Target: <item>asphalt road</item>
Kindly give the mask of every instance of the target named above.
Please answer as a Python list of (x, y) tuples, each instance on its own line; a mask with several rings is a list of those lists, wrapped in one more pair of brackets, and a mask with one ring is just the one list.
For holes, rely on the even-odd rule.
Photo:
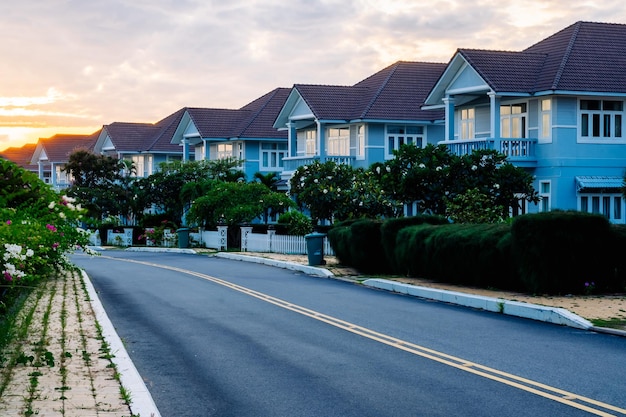
[(76, 255), (71, 259), (88, 273), (110, 318), (163, 416), (172, 416), (347, 416), (551, 416), (626, 415), (626, 339), (437, 303), (371, 289), (336, 280), (319, 278), (268, 266), (196, 255), (117, 251), (106, 251), (101, 258)]

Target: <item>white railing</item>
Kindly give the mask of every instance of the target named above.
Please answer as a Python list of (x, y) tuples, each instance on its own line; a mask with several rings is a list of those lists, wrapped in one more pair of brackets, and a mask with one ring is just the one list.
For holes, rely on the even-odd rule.
[(483, 138), (479, 139), (469, 139), (442, 141), (438, 143), (447, 146), (451, 153), (461, 156), (469, 154), (476, 150), (496, 150), (506, 156), (512, 162), (536, 162), (536, 151), (537, 139), (529, 138)]
[[(282, 235), (276, 235), (274, 230), (268, 230), (267, 234), (255, 233), (247, 233), (245, 239), (241, 239), (243, 244), (242, 251), (275, 253), (288, 254), (307, 254), (306, 240), (304, 236)], [(204, 231), (201, 233), (190, 233), (191, 240), (205, 247), (220, 250), (224, 250), (226, 246), (226, 242), (224, 238), (225, 234), (218, 231)], [(334, 252), (326, 237), (324, 239), (324, 255), (334, 256)]]
[(323, 157), (315, 156), (307, 156), (287, 157), (283, 158), (284, 171), (295, 171), (298, 167), (312, 164), (316, 161), (322, 162), (332, 161), (340, 165), (347, 165), (352, 166), (356, 158), (353, 156), (330, 156), (328, 155)]

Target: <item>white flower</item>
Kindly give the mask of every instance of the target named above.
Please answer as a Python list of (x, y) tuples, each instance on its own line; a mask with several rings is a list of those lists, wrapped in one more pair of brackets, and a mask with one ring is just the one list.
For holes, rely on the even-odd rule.
[(386, 170), (387, 172), (391, 172), (391, 168), (388, 166), (386, 166)]
[(26, 254), (27, 257), (31, 257), (34, 256), (34, 251), (31, 249), (27, 249)]
[(475, 171), (479, 168), (475, 165), (471, 165), (473, 166), (471, 167), (472, 171)]
[(55, 202), (50, 202), (48, 206), (49, 209), (53, 209), (55, 206)]
[(377, 174), (380, 174), (381, 171), (380, 166), (377, 166), (376, 169)]
[(422, 169), (426, 167), (425, 164), (421, 163), (419, 164), (419, 168), (423, 168)]
[(323, 191), (324, 194), (327, 194), (328, 192), (327, 188), (326, 190), (325, 188)]
[(500, 185), (496, 183), (495, 185), (494, 183), (494, 188), (499, 189), (500, 187)]
[(59, 213), (59, 217), (63, 219), (67, 217), (66, 216), (65, 213), (61, 212)]
[(320, 182), (319, 181), (316, 177), (314, 180), (314, 184), (315, 182), (316, 184)]
[(436, 171), (441, 171), (442, 169), (442, 167), (441, 166), (437, 166), (436, 169)]

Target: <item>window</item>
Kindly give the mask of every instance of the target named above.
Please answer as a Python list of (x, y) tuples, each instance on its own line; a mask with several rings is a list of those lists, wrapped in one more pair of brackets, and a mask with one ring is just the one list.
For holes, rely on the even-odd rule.
[(316, 153), (316, 141), (317, 135), (315, 130), (307, 130), (305, 133), (305, 155), (310, 156), (315, 155)]
[(539, 105), (540, 114), (539, 121), (540, 125), (539, 130), (539, 140), (549, 141), (551, 138), (551, 128), (552, 130), (551, 121), (551, 99), (541, 99)]
[(528, 201), (525, 195), (521, 194), (515, 194), (516, 202), (509, 209), (509, 213), (510, 217), (514, 217), (526, 214), (528, 211)]
[(609, 100), (580, 100), (580, 135), (582, 138), (601, 139), (611, 139), (622, 138), (623, 119), (623, 101)]
[(539, 212), (545, 212), (550, 211), (551, 207), (551, 181), (540, 181), (539, 186), (539, 196), (541, 199), (539, 203)]
[(334, 156), (346, 156), (350, 155), (349, 144), (350, 146), (350, 136), (349, 127), (343, 127), (341, 128), (329, 128), (327, 134), (326, 143), (326, 147), (327, 155)]
[(526, 103), (516, 103), (518, 104), (504, 105), (500, 105), (501, 127), (501, 138), (526, 138), (526, 129), (527, 107)]
[(617, 193), (612, 194), (581, 194), (578, 199), (579, 205), (579, 210), (583, 212), (603, 215), (612, 222), (617, 223), (624, 223), (625, 219), (623, 218), (624, 206), (624, 202), (621, 194)]
[(287, 156), (287, 143), (261, 143), (261, 169), (268, 170), (277, 170), (283, 168), (283, 158)]
[(358, 125), (356, 128), (356, 151), (355, 151), (357, 159), (364, 159), (365, 157), (365, 126), (363, 125)]
[(233, 156), (233, 145), (230, 143), (221, 143), (216, 145), (216, 159), (224, 159), (229, 158)]
[(475, 109), (471, 108), (469, 109), (465, 109), (461, 110), (460, 123), (460, 139), (470, 139), (474, 138), (475, 113)]
[(386, 159), (393, 158), (393, 151), (398, 150), (403, 145), (413, 145), (420, 148), (424, 146), (424, 126), (388, 126), (386, 136), (385, 151)]

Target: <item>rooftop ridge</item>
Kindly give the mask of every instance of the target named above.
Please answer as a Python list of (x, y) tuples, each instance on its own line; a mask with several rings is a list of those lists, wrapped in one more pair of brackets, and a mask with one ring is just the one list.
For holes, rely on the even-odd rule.
[(555, 75), (555, 79), (553, 80), (552, 89), (556, 90), (557, 88), (566, 66), (569, 59), (583, 22), (576, 22), (574, 27), (573, 32), (559, 67)]
[(374, 104), (376, 100), (384, 89), (393, 75), (397, 70), (400, 64), (400, 60), (394, 64), (392, 69), (379, 86), (377, 90), (374, 94), (369, 102), (365, 107), (361, 113), (360, 118), (364, 118), (366, 114), (367, 114)]

